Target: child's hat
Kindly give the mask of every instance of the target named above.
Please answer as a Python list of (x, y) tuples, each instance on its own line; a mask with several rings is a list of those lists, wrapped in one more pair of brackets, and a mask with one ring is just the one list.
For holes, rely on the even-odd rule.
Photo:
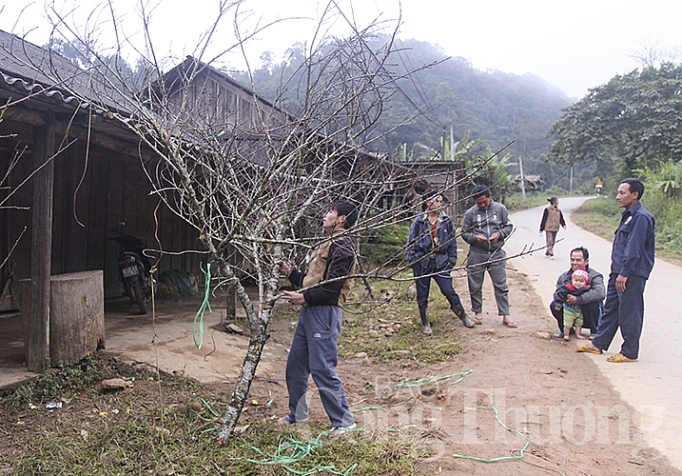
[(589, 282), (588, 278), (588, 274), (586, 270), (584, 269), (577, 269), (579, 270), (575, 270), (572, 274), (573, 277), (581, 277), (584, 279), (585, 283), (588, 283)]

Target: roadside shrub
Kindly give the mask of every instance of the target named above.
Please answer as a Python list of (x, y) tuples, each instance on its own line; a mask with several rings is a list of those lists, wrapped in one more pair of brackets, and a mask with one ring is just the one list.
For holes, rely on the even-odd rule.
[(406, 223), (402, 224), (392, 225), (378, 230), (374, 230), (361, 242), (361, 254), (365, 261), (377, 265), (391, 266), (399, 264), (405, 257), (405, 247), (409, 231), (410, 225)]

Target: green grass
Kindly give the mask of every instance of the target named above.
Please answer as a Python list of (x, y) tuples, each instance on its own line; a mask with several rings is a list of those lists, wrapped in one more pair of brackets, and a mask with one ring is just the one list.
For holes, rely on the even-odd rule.
[(590, 200), (586, 200), (580, 208), (573, 212), (571, 219), (574, 223), (596, 235), (609, 240), (613, 240), (614, 232), (618, 226), (621, 216), (621, 211), (613, 198), (599, 197)]
[[(217, 444), (217, 432), (229, 398), (225, 391), (179, 376), (150, 372), (101, 355), (45, 375), (0, 397), (0, 407), (3, 417), (0, 421), (0, 475), (103, 475), (269, 475), (316, 474), (326, 467), (325, 474), (351, 474), (400, 475), (422, 474), (415, 466), (431, 454), (421, 434), (405, 432), (396, 434), (369, 428), (350, 437), (333, 440), (325, 437), (327, 422), (313, 422), (305, 432), (298, 434), (296, 428), (275, 426), (267, 405), (251, 406), (242, 415), (238, 425), (249, 425), (242, 435), (233, 437), (227, 447)], [(124, 392), (104, 393), (98, 387), (103, 378), (121, 377), (134, 382), (133, 389)], [(300, 460), (285, 465), (282, 458), (297, 449), (302, 452)], [(51, 401), (66, 401), (61, 410), (47, 410), (44, 404)], [(319, 444), (311, 445), (320, 434)]]
[[(620, 222), (622, 209), (618, 208), (614, 198), (599, 197), (585, 201), (581, 207), (572, 214), (571, 218), (573, 222), (590, 232), (608, 240), (613, 240), (614, 233)], [(665, 213), (657, 212), (657, 208), (652, 207), (652, 212), (656, 219), (656, 253), (658, 257), (678, 261), (682, 260), (682, 213), (676, 209)], [(643, 201), (643, 205), (648, 208), (647, 197), (645, 194)]]
[(429, 319), (434, 329), (434, 335), (429, 338), (429, 345), (425, 346), (416, 301), (407, 288), (412, 282), (409, 278), (412, 274), (408, 272), (400, 276), (406, 281), (373, 280), (371, 284), (374, 292), (374, 300), (370, 299), (361, 282), (357, 282), (353, 299), (344, 307), (344, 320), (343, 329), (339, 343), (339, 353), (341, 357), (350, 358), (360, 355), (364, 355), (378, 362), (384, 363), (392, 361), (413, 361), (425, 363), (444, 362), (461, 353), (461, 347), (456, 337), (450, 332), (442, 331), (449, 322), (461, 325), (434, 283), (431, 288), (429, 307)]
[[(541, 192), (530, 192), (526, 194), (525, 201), (521, 193), (516, 193), (506, 197), (505, 204), (509, 211), (520, 210), (542, 206), (546, 206), (548, 203), (548, 198), (555, 196), (560, 199), (563, 197), (567, 196), (567, 192), (557, 187), (553, 187)], [(570, 196), (580, 195), (580, 193), (575, 193)]]

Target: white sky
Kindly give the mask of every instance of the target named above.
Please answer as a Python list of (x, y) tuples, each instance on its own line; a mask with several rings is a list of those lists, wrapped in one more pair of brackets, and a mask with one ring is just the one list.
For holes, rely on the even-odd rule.
[[(517, 74), (532, 73), (559, 87), (570, 96), (580, 98), (591, 88), (605, 83), (614, 76), (640, 67), (640, 62), (631, 56), (643, 54), (645, 44), (664, 52), (682, 53), (682, 0), (402, 0), (403, 16), (399, 37), (405, 39), (411, 38), (439, 45), (449, 56), (462, 56), (478, 69), (494, 69)], [(301, 16), (309, 19), (289, 20), (263, 32), (251, 47), (255, 59), (263, 50), (271, 50), (278, 54), (296, 41), (309, 41), (315, 21), (326, 2), (315, 0), (246, 0), (243, 9), (252, 12), (246, 22)], [(218, 0), (162, 0), (151, 24), (156, 26), (153, 36), (179, 59), (191, 53), (199, 33), (208, 27), (217, 10)], [(5, 7), (0, 14), (0, 29), (21, 34), (37, 27), (27, 38), (38, 44), (44, 43), (49, 32), (42, 1), (0, 0)], [(386, 21), (388, 26), (398, 18), (398, 0), (356, 0), (353, 5), (361, 26), (375, 18)], [(139, 0), (113, 0), (119, 13), (124, 15), (123, 26), (127, 33), (139, 31), (135, 10)], [(233, 44), (231, 18), (226, 18), (217, 31), (219, 40), (212, 44), (212, 53)], [(58, 4), (79, 5), (79, 11), (90, 10), (96, 1), (57, 0)], [(351, 14), (350, 0), (337, 0), (344, 12)], [(21, 8), (28, 4), (16, 28), (15, 24)], [(335, 29), (343, 22), (337, 19)]]

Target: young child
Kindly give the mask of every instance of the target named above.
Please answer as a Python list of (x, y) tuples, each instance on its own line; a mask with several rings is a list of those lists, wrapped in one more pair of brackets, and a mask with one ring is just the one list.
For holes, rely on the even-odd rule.
[(584, 269), (579, 269), (574, 271), (571, 277), (571, 282), (561, 286), (556, 290), (554, 297), (555, 305), (555, 309), (559, 311), (563, 305), (564, 323), (564, 340), (569, 342), (571, 329), (575, 327), (576, 339), (585, 339), (581, 334), (583, 322), (582, 312), (579, 305), (570, 306), (565, 302), (568, 295), (578, 296), (590, 290), (591, 288), (588, 282), (588, 272)]

